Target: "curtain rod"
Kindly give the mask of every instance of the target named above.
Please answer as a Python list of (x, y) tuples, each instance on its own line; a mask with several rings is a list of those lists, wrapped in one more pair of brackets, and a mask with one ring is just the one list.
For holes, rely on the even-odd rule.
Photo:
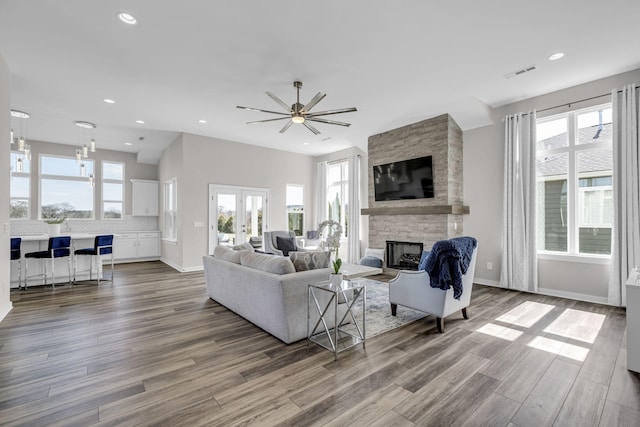
[[(543, 112), (558, 108), (568, 106), (569, 108), (573, 104), (584, 102), (592, 100), (611, 95), (611, 93), (605, 93), (607, 94), (603, 94), (590, 97), (558, 105), (542, 109), (536, 110), (536, 114), (537, 113)], [(637, 85), (636, 90), (640, 89), (640, 85)], [(622, 90), (618, 90), (617, 93), (622, 93)], [(523, 115), (527, 115), (530, 113), (526, 113)]]

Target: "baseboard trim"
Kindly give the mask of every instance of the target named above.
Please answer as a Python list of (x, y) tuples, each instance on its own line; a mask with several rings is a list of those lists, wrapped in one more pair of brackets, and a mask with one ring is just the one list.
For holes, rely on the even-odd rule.
[(488, 279), (474, 278), (473, 282), (476, 284), (485, 285), (495, 287), (501, 287), (499, 281), (490, 280)]
[(13, 306), (11, 301), (8, 301), (7, 304), (3, 305), (0, 308), (0, 321), (2, 321), (8, 314), (11, 310), (12, 310)]
[(182, 267), (164, 258), (161, 258), (160, 261), (164, 263), (179, 272), (192, 272), (201, 271), (205, 270), (203, 265), (187, 267)]
[(564, 298), (569, 299), (588, 302), (600, 304), (610, 305), (606, 297), (600, 297), (592, 295), (577, 293), (563, 291), (559, 291), (554, 289), (544, 288), (538, 288), (538, 294)]

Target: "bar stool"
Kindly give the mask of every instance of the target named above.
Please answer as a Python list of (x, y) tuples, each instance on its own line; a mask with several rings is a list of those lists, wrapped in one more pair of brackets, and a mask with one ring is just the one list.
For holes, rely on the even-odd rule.
[[(15, 238), (11, 238), (10, 241), (11, 248), (10, 251), (10, 261), (18, 261), (18, 290), (20, 290), (22, 285), (21, 284), (21, 258), (22, 260), (21, 253), (21, 238), (17, 237)], [(26, 283), (25, 288), (26, 290)]]
[(93, 280), (92, 275), (94, 259), (95, 255), (96, 265), (96, 269), (97, 283), (100, 284), (100, 275), (98, 262), (101, 260), (101, 256), (110, 254), (111, 258), (111, 279), (106, 281), (113, 281), (114, 264), (113, 249), (113, 235), (99, 235), (95, 237), (93, 248), (78, 249), (73, 252), (76, 257), (74, 268), (74, 282), (76, 281), (77, 265), (77, 256), (82, 255), (91, 255), (89, 273), (90, 271), (90, 280)]
[[(28, 259), (31, 258), (45, 260), (44, 265), (44, 284), (47, 285), (47, 264), (46, 259), (51, 259), (52, 286), (55, 290), (55, 271), (54, 266), (56, 258), (68, 257), (69, 275), (69, 284), (71, 284), (71, 236), (60, 236), (56, 237), (50, 237), (48, 243), (48, 249), (44, 251), (31, 252), (25, 254), (25, 290), (28, 277)], [(34, 276), (39, 276), (40, 274)]]

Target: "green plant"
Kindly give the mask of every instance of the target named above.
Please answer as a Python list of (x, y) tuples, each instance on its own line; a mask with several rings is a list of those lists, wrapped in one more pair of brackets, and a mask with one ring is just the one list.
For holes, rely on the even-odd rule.
[(45, 222), (48, 224), (62, 224), (66, 219), (66, 217), (61, 217), (63, 218), (48, 218), (44, 219), (44, 223)]
[(335, 274), (339, 274), (339, 271), (342, 264), (342, 262), (340, 258), (337, 258), (336, 260), (332, 262), (334, 271)]

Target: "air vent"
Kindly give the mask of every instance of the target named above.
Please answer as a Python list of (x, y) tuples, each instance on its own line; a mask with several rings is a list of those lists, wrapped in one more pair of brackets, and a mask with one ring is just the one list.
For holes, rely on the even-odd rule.
[(531, 65), (522, 69), (512, 72), (503, 76), (506, 78), (512, 78), (526, 73), (532, 71), (536, 69), (536, 65)]

